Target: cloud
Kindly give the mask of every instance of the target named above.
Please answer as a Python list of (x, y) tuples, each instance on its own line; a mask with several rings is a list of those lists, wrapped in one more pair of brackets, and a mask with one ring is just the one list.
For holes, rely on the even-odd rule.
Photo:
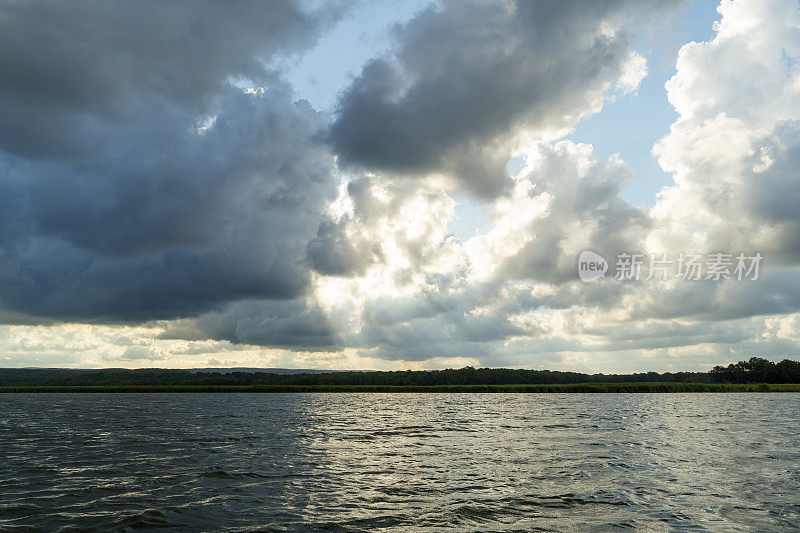
[(310, 280), (304, 246), (314, 235), (325, 206), (335, 192), (333, 155), (318, 139), (329, 120), (302, 101), (295, 101), (291, 89), (267, 65), (278, 53), (295, 53), (313, 42), (321, 25), (329, 24), (338, 11), (325, 5), (316, 12), (306, 12), (293, 2), (242, 2), (223, 7), (214, 3), (41, 3), (11, 2), (0, 8), (0, 68), (4, 73), (0, 86), (0, 291), (0, 304), (5, 316), (98, 321), (139, 321), (187, 316), (222, 307), (230, 301), (253, 298), (296, 298), (305, 291)]
[[(631, 51), (631, 31), (668, 12), (642, 2), (538, 3), (499, 2), (442, 2), (395, 29), (396, 46), (389, 55), (372, 59), (343, 91), (335, 117), (316, 112), (271, 67), (275, 59), (302, 52), (342, 10), (326, 4), (313, 12), (294, 4), (145, 4), (5, 4), (0, 10), (0, 66), (10, 74), (0, 82), (0, 317), (11, 326), (0, 326), (0, 348), (8, 361), (62, 364), (200, 366), (212, 361), (241, 366), (290, 366), (340, 368), (415, 368), (469, 364), (527, 366), (602, 371), (705, 367), (758, 353), (776, 357), (800, 353), (800, 221), (796, 213), (800, 159), (800, 11), (793, 1), (722, 2), (715, 38), (683, 47), (667, 91), (679, 117), (653, 150), (673, 180), (651, 209), (631, 206), (619, 196), (634, 176), (619, 156), (600, 160), (591, 146), (563, 139), (578, 120), (598, 111), (616, 91), (634, 91), (646, 71), (646, 61)], [(588, 248), (612, 261), (619, 252), (764, 254), (759, 281), (578, 281), (576, 257)], [(462, 241), (450, 232), (463, 188), (475, 193), (492, 214), (484, 232)], [(520, 157), (520, 171), (506, 171), (510, 156)]]
[(145, 345), (139, 345), (126, 348), (119, 358), (123, 360), (143, 360), (154, 361), (166, 359), (167, 354), (164, 351), (157, 347)]
[(341, 96), (337, 118), (330, 130), (330, 140), (343, 162), (402, 175), (449, 174), (461, 185), (482, 196), (493, 197), (506, 185), (505, 165), (518, 144), (534, 137), (563, 135), (581, 118), (600, 111), (609, 89), (634, 90), (645, 73), (644, 60), (629, 48), (629, 29), (666, 7), (654, 2), (522, 2), (498, 0), (491, 2), (466, 2), (446, 1), (422, 11), (406, 24), (394, 28), (397, 47), (392, 56), (372, 59)]
[(564, 141), (554, 144), (536, 141), (526, 150), (524, 168), (511, 178), (514, 186), (495, 200), (491, 229), (462, 243), (447, 231), (456, 207), (444, 184), (434, 179), (397, 180), (389, 176), (370, 175), (353, 179), (343, 190), (324, 232), (329, 243), (319, 248), (327, 250), (361, 250), (369, 253), (345, 256), (356, 264), (346, 272), (317, 268), (312, 299), (327, 316), (341, 346), (368, 350), (373, 357), (410, 360), (460, 356), (490, 360), (500, 344), (515, 338), (547, 336), (550, 327), (540, 314), (546, 308), (570, 308), (580, 304), (611, 306), (626, 293), (613, 286), (603, 291), (578, 282), (575, 272), (579, 251), (587, 247), (607, 253), (640, 248), (650, 223), (646, 213), (619, 200), (620, 186), (630, 179), (630, 172), (618, 158), (605, 163), (594, 158), (591, 147)]
[(238, 301), (230, 304), (225, 310), (206, 313), (196, 318), (171, 321), (167, 324), (166, 330), (158, 336), (162, 339), (204, 340), (209, 339), (228, 341), (235, 344), (256, 345), (293, 350), (339, 350), (341, 343), (336, 332), (332, 327), (327, 316), (321, 309), (311, 306), (304, 300), (287, 301)]
[(262, 80), (269, 72), (268, 64), (276, 53), (294, 53), (312, 44), (321, 27), (333, 21), (340, 11), (326, 2), (315, 12), (306, 12), (297, 2), (286, 0), (271, 2), (240, 1), (228, 6), (210, 2), (154, 2), (133, 4), (114, 0), (101, 2), (85, 0), (65, 4), (51, 1), (36, 3), (12, 0), (0, 6), (0, 69), (4, 74), (0, 82), (0, 144), (5, 152), (32, 157), (74, 157), (93, 152), (110, 140), (126, 134), (119, 124), (150, 118), (156, 131), (177, 125), (163, 119), (202, 113), (229, 77)]
[(525, 152), (526, 166), (513, 178), (514, 188), (509, 197), (500, 199), (496, 204), (493, 227), (490, 231), (465, 243), (465, 247), (481, 276), (493, 276), (502, 279), (533, 279), (556, 282), (574, 281), (578, 255), (588, 248), (610, 258), (621, 252), (640, 250), (650, 225), (649, 215), (642, 209), (634, 208), (619, 197), (622, 186), (632, 179), (629, 169), (618, 157), (604, 163), (595, 158), (590, 145), (562, 141), (555, 144), (536, 142)]
[(676, 73), (667, 85), (669, 99), (680, 115), (668, 134), (654, 147), (662, 168), (674, 175), (675, 183), (661, 192), (653, 212), (655, 229), (649, 238), (652, 249), (761, 251), (772, 265), (794, 265), (800, 260), (799, 220), (792, 208), (798, 192), (800, 113), (800, 11), (795, 1), (762, 0), (750, 2), (722, 2), (717, 10), (722, 14), (715, 38), (708, 42), (686, 44), (679, 53)]

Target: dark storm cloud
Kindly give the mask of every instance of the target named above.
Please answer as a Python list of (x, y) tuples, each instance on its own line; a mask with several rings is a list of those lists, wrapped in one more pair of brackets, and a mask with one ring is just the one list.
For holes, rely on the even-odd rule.
[[(293, 298), (304, 292), (309, 277), (304, 245), (314, 236), (322, 210), (333, 192), (332, 159), (328, 148), (316, 141), (328, 121), (304, 102), (295, 102), (290, 89), (267, 66), (273, 55), (312, 44), (319, 25), (329, 23), (336, 10), (306, 13), (291, 2), (143, 2), (5, 2), (0, 9), (0, 308), (0, 317), (26, 316), (72, 320), (124, 321), (174, 317), (200, 313), (240, 298)], [(230, 83), (237, 78), (258, 89), (250, 93)]]
[(185, 110), (200, 112), (231, 75), (261, 80), (274, 53), (295, 50), (312, 43), (319, 26), (336, 13), (331, 7), (312, 15), (301, 10), (295, 1), (171, 2), (80, 1), (72, 2), (11, 0), (0, 6), (0, 142), (4, 151), (31, 156), (64, 156), (92, 152), (124, 121), (133, 119), (142, 113), (154, 113), (154, 118), (174, 104)]
[[(299, 295), (308, 281), (304, 244), (313, 236), (324, 205), (332, 191), (330, 157), (326, 149), (308, 140), (318, 131), (319, 116), (305, 104), (293, 104), (281, 90), (270, 90), (262, 96), (245, 95), (232, 88), (212, 129), (203, 136), (190, 133), (164, 150), (143, 143), (142, 150), (116, 161), (108, 153), (81, 159), (78, 164), (20, 161), (1, 164), (4, 177), (0, 206), (7, 217), (0, 259), (0, 298), (6, 307), (37, 315), (69, 319), (145, 320), (196, 313), (237, 298), (264, 297), (288, 298)], [(152, 161), (135, 157), (151, 147)]]
[(344, 219), (338, 223), (327, 219), (321, 223), (314, 238), (309, 242), (306, 251), (309, 259), (314, 270), (325, 275), (340, 276), (350, 276), (363, 274), (373, 258), (380, 255), (380, 251), (376, 244), (361, 240), (354, 242), (344, 234), (347, 226), (352, 223), (350, 219)]
[(649, 14), (658, 4), (654, 2), (578, 1), (556, 2), (480, 2), (444, 1), (440, 8), (430, 7), (396, 30), (398, 45), (394, 58), (377, 58), (367, 64), (340, 99), (338, 117), (330, 130), (330, 139), (344, 162), (401, 173), (445, 172), (456, 175), (466, 186), (483, 195), (494, 195), (502, 185), (511, 136), (524, 129), (538, 133), (571, 127), (581, 116), (596, 111), (608, 88), (616, 84), (631, 56), (626, 27), (634, 18)]
[(235, 344), (259, 345), (297, 350), (339, 350), (341, 341), (330, 325), (324, 312), (307, 304), (301, 300), (279, 302), (249, 301), (234, 302), (223, 311), (207, 313), (195, 319), (173, 321), (165, 333), (160, 338), (167, 339), (202, 340), (209, 339), (230, 341)]

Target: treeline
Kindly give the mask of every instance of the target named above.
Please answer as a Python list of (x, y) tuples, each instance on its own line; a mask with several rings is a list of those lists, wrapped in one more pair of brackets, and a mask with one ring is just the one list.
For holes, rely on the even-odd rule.
[(800, 362), (785, 359), (777, 363), (761, 358), (754, 357), (747, 361), (741, 361), (735, 364), (731, 364), (726, 367), (716, 366), (709, 372), (713, 382), (722, 383), (800, 383)]
[(211, 387), (280, 386), (323, 386), (332, 387), (355, 386), (424, 387), (441, 386), (512, 385), (547, 385), (621, 383), (800, 383), (800, 363), (788, 360), (774, 363), (758, 357), (724, 367), (718, 366), (708, 372), (699, 372), (612, 374), (590, 374), (543, 370), (474, 368), (470, 367), (433, 371), (347, 371), (328, 373), (279, 374), (264, 372), (195, 372), (187, 370), (147, 369), (126, 370), (122, 369), (83, 370), (67, 369), (0, 369), (0, 387), (108, 387), (129, 386), (152, 387), (203, 386)]

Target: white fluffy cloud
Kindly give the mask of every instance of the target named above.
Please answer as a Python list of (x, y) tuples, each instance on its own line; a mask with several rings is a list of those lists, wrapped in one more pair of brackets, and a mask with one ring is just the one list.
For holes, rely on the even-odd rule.
[(800, 195), (800, 57), (800, 10), (795, 2), (771, 0), (736, 2), (724, 0), (718, 9), (722, 17), (716, 28), (718, 34), (711, 42), (686, 44), (679, 53), (676, 74), (667, 84), (669, 99), (680, 115), (668, 134), (654, 148), (663, 169), (674, 174), (675, 185), (662, 191), (653, 212), (656, 229), (650, 237), (651, 246), (660, 249), (682, 248), (686, 250), (760, 250), (775, 264), (796, 264), (800, 258), (799, 223), (796, 208)]

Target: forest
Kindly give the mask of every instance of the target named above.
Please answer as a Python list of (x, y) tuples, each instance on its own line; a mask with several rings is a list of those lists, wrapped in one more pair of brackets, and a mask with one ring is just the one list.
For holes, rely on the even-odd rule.
[[(17, 389), (29, 387), (49, 388), (90, 387), (239, 387), (319, 387), (325, 387), (335, 391), (342, 387), (423, 387), (532, 386), (626, 384), (660, 384), (677, 383), (696, 386), (734, 384), (800, 384), (800, 362), (786, 359), (777, 363), (761, 358), (754, 358), (725, 366), (717, 366), (707, 372), (656, 372), (621, 374), (591, 374), (545, 370), (467, 367), (459, 369), (407, 371), (349, 371), (317, 373), (283, 374), (255, 371), (208, 371), (165, 369), (58, 369), (36, 368), (0, 369), (0, 387)], [(626, 390), (619, 385), (615, 390)], [(716, 387), (705, 387), (710, 390)]]

